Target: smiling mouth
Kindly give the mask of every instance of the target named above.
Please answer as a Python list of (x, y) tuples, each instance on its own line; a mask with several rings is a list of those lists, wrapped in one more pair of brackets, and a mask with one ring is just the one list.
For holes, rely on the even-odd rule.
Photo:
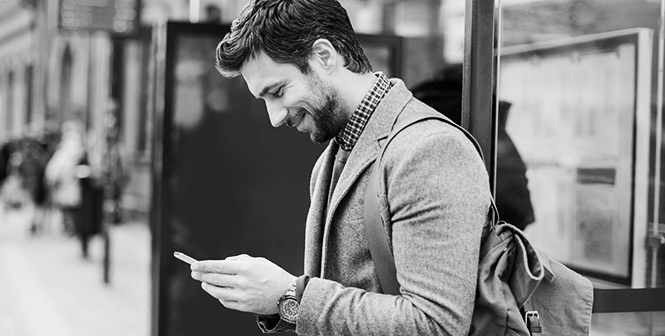
[(306, 112), (305, 113), (304, 109), (300, 109), (295, 115), (295, 116), (288, 119), (286, 125), (291, 128), (296, 128), (301, 122), (304, 117)]

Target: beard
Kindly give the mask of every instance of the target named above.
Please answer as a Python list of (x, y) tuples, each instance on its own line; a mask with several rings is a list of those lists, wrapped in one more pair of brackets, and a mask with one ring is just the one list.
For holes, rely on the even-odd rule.
[(310, 133), (310, 137), (313, 142), (318, 144), (323, 143), (333, 138), (340, 133), (348, 121), (344, 116), (340, 103), (339, 93), (333, 88), (324, 84), (317, 75), (312, 75), (312, 79), (311, 83), (316, 96), (320, 97), (319, 102), (316, 106), (312, 106), (310, 112), (315, 124), (314, 130)]

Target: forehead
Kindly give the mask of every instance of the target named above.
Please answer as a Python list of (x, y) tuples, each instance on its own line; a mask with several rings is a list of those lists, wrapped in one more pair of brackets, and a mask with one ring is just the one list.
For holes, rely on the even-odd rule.
[(267, 87), (286, 80), (291, 81), (300, 80), (304, 78), (304, 74), (293, 64), (277, 63), (264, 53), (261, 53), (245, 62), (240, 71), (247, 85), (250, 92), (256, 97)]

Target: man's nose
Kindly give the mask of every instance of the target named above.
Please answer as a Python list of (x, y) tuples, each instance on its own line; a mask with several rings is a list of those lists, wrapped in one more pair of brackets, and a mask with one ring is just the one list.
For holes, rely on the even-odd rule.
[(279, 127), (285, 123), (287, 119), (288, 115), (288, 109), (284, 107), (274, 105), (266, 102), (266, 106), (267, 108), (270, 121), (273, 127)]

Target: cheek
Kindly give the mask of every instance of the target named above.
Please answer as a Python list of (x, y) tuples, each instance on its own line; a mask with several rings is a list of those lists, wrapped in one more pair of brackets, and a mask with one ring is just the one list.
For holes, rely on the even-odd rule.
[(302, 110), (308, 115), (316, 114), (320, 105), (316, 103), (316, 101), (311, 99), (311, 97), (302, 97), (302, 96), (297, 99), (294, 99), (289, 101), (285, 101), (285, 106), (289, 107), (290, 110), (294, 112), (299, 112)]
[(284, 97), (286, 102), (292, 106), (299, 106), (304, 107), (308, 109), (315, 108), (320, 106), (320, 95), (318, 87), (311, 85), (297, 88), (292, 88), (289, 93), (288, 97)]

